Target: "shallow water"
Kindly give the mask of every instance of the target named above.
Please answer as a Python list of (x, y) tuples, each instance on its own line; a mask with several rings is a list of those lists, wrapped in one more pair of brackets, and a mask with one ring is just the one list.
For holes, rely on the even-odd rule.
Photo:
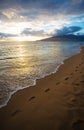
[(84, 45), (84, 43), (78, 42), (77, 43), (73, 42), (33, 42), (0, 42), (0, 107), (1, 107), (7, 104), (7, 103), (10, 98), (11, 94), (12, 94), (18, 90), (27, 87), (32, 86), (36, 84), (36, 79), (42, 78), (55, 72), (58, 68), (63, 62), (67, 58), (80, 52), (80, 47)]

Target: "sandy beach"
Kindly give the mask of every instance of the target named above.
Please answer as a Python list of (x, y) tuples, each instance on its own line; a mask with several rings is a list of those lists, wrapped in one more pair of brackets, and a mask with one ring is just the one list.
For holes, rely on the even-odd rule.
[(0, 110), (0, 130), (84, 130), (84, 48), (82, 48), (81, 53), (74, 56), (66, 60), (65, 60), (64, 64), (60, 66), (59, 70), (56, 73), (42, 79), (38, 80), (36, 86), (30, 87), (19, 91), (14, 94), (6, 106), (1, 109)]

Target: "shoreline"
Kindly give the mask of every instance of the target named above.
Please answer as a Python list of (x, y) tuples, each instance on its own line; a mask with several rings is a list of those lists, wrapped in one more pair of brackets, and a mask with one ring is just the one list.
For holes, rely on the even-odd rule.
[[(83, 95), (79, 92), (83, 90), (76, 90), (76, 87), (78, 87), (81, 85), (77, 82), (80, 80), (84, 81), (83, 76), (81, 76), (81, 74), (84, 75), (83, 67), (84, 63), (83, 61), (84, 59), (84, 48), (83, 46), (81, 52), (63, 61), (65, 63), (63, 64), (62, 64), (56, 72), (57, 73), (52, 73), (52, 74), (41, 79), (38, 79), (35, 86), (33, 86), (19, 90), (14, 94), (12, 96), (7, 105), (0, 109), (0, 123), (1, 121), (0, 128), (3, 128), (5, 130), (7, 127), (10, 130), (15, 128), (19, 130), (25, 128), (25, 130), (29, 129), (30, 130), (37, 130), (41, 129), (43, 130), (50, 129), (57, 130), (61, 129), (64, 130), (60, 127), (64, 127), (65, 130), (72, 130), (71, 125), (72, 124), (70, 123), (79, 121), (79, 115), (78, 114), (76, 111), (79, 111), (80, 112), (79, 105), (77, 107), (77, 102), (75, 98), (75, 94), (73, 94), (73, 91), (77, 91), (77, 94)], [(83, 113), (84, 111), (82, 107), (82, 112), (80, 115), (81, 117), (80, 116), (83, 125), (84, 116)], [(82, 101), (82, 106), (84, 105), (84, 101)], [(68, 125), (69, 126), (65, 126), (66, 122)], [(84, 85), (82, 81), (81, 86)], [(72, 117), (69, 115), (67, 115), (71, 113)], [(82, 70), (80, 71), (80, 73), (78, 69)], [(72, 121), (69, 123), (70, 119)], [(81, 124), (78, 122), (79, 126)], [(22, 128), (22, 123), (24, 124)], [(68, 89), (67, 91), (67, 87), (68, 85)], [(72, 126), (74, 127), (73, 123)], [(69, 65), (72, 64), (72, 66)], [(74, 116), (75, 114), (76, 116), (76, 117)], [(69, 103), (66, 102), (71, 102)], [(70, 106), (70, 111), (69, 109)], [(76, 109), (75, 111), (73, 110)], [(75, 107), (74, 105), (75, 103)], [(36, 114), (35, 112), (36, 110)], [(33, 116), (34, 114), (34, 118)], [(72, 119), (73, 116), (73, 120)], [(67, 120), (68, 118), (68, 122)], [(56, 123), (57, 121), (57, 125)], [(5, 127), (4, 125), (5, 123)]]
[(72, 57), (81, 53), (82, 47), (81, 48), (80, 46), (79, 51), (72, 55), (63, 60), (60, 64), (61, 65), (58, 65), (56, 69), (50, 73), (45, 75), (45, 76), (39, 78), (34, 80), (34, 84), (30, 86), (22, 88), (19, 88), (15, 90), (15, 91), (10, 93), (9, 97), (6, 102), (5, 104), (4, 102), (4, 104), (0, 106), (0, 110), (1, 109), (7, 106), (8, 102), (9, 102), (13, 95), (19, 91), (21, 91), (27, 88), (36, 86), (37, 81), (45, 78), (52, 75), (53, 74), (57, 73), (58, 69), (59, 71), (60, 66), (64, 64), (66, 60), (67, 60)]

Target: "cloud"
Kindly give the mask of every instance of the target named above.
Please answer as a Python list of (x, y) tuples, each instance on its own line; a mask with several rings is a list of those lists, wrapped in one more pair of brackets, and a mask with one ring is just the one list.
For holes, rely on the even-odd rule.
[[(41, 37), (48, 36), (52, 36), (53, 34), (54, 33), (61, 34), (65, 33), (66, 35), (68, 34), (75, 33), (79, 31), (81, 31), (81, 29), (79, 26), (79, 24), (83, 27), (83, 23), (81, 24), (79, 23), (83, 22), (84, 22), (84, 0), (0, 0), (0, 22), (1, 26), (0, 27), (0, 31), (5, 35), (1, 35), (0, 37), (9, 37), (6, 35), (7, 33), (12, 34), (8, 36), (10, 37), (14, 35), (13, 34), (24, 36), (32, 35), (33, 36), (39, 36), (37, 37), (43, 36)], [(77, 23), (75, 27), (74, 28), (75, 22)], [(66, 27), (69, 26), (71, 27)], [(65, 28), (62, 28), (63, 27)]]
[[(32, 11), (34, 15), (37, 16), (39, 14), (44, 13), (46, 16), (46, 14), (48, 15), (50, 14), (51, 16), (54, 12), (57, 16), (57, 14), (69, 14), (67, 15), (71, 14), (69, 15), (84, 13), (84, 0), (13, 0), (15, 1), (9, 0), (0, 0), (0, 8), (1, 10), (6, 9), (14, 8), (18, 10), (18, 8), (20, 8), (24, 10), (27, 10), (27, 13), (22, 14), (27, 16), (31, 14), (32, 16)], [(35, 15), (34, 13), (35, 11)]]
[(0, 37), (1, 39), (6, 38), (13, 37), (17, 36), (17, 35), (5, 33), (0, 32)]
[(49, 1), (43, 0), (31, 0), (33, 1), (29, 0), (28, 1), (26, 0), (21, 0), (20, 2), (22, 3), (20, 3), (24, 9), (24, 7), (28, 8), (31, 7), (29, 8), (34, 8), (39, 10), (42, 11), (44, 10), (45, 14), (47, 12), (48, 13), (49, 11), (49, 14), (55, 13), (56, 14), (62, 14), (60, 13), (67, 14), (77, 14), (84, 13), (84, 0), (47, 0)]
[[(62, 20), (66, 18), (67, 16), (69, 17), (76, 16), (82, 14), (84, 14), (84, 0), (13, 0), (15, 1), (9, 0), (0, 0), (0, 11), (7, 19), (5, 20), (6, 22), (9, 18), (9, 20), (14, 21), (30, 21), (30, 22), (35, 20), (35, 22), (38, 18), (39, 21), (44, 21), (44, 24), (47, 20), (47, 23), (50, 21), (59, 19), (59, 17), (62, 17)], [(3, 20), (3, 17), (0, 19)]]
[(79, 32), (82, 28), (78, 26), (72, 26), (68, 27), (64, 27), (60, 30), (56, 30), (54, 34), (55, 35), (59, 35), (57, 36), (62, 35), (66, 35), (73, 34)]
[(31, 29), (33, 28), (25, 28), (21, 33), (21, 35), (26, 35), (27, 36), (28, 35), (41, 37), (39, 36), (45, 36), (47, 34), (42, 30), (35, 30), (37, 31), (33, 30)]
[(4, 20), (4, 21), (8, 20), (7, 16), (5, 16), (1, 11), (0, 13), (0, 20)]
[(34, 18), (40, 15), (49, 16), (51, 16), (55, 14), (55, 16), (61, 15), (60, 14), (65, 16), (66, 15), (79, 15), (84, 13), (84, 0), (80, 0), (76, 2), (76, 0), (20, 0), (19, 2), (19, 6), (23, 9), (25, 10), (22, 12), (23, 17), (24, 16), (28, 16)]
[(69, 19), (74, 22), (84, 22), (84, 14), (82, 15), (71, 17)]
[(32, 28), (26, 28), (20, 33), (23, 35), (27, 35), (32, 33)]

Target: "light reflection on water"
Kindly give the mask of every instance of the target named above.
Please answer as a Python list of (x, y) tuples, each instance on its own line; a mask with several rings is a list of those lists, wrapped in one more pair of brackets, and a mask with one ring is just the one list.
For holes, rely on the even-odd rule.
[[(38, 73), (38, 69), (39, 70), (43, 68), (47, 66), (45, 65), (49, 66), (49, 64), (55, 64), (53, 63), (57, 60), (55, 58), (61, 55), (61, 49), (59, 44), (59, 46), (55, 48), (54, 43), (52, 46), (49, 42), (49, 46), (48, 44), (41, 43), (41, 45), (38, 45), (39, 43), (38, 44), (34, 43), (26, 43), (20, 42), (22, 43), (17, 43), (16, 45), (16, 43), (13, 45), (7, 46), (9, 47), (5, 49), (7, 49), (6, 52), (3, 53), (6, 54), (2, 57), (5, 58), (5, 62), (6, 61), (4, 65), (2, 67), (4, 71), (4, 67), (5, 69), (4, 73), (7, 75), (15, 76), (13, 75), (19, 76), (23, 76), (24, 74), (28, 74), (32, 75), (30, 73), (34, 74), (35, 76), (35, 73)], [(6, 74), (5, 72), (6, 70)]]
[(36, 42), (38, 43), (32, 42), (7, 42), (9, 43), (4, 42), (2, 43), (0, 43), (0, 104), (4, 104), (9, 98), (11, 91), (16, 91), (17, 89), (21, 89), (21, 88), (30, 86), (34, 84), (36, 79), (44, 77), (46, 75), (48, 75), (56, 70), (56, 68), (60, 65), (63, 60), (72, 55), (77, 53), (80, 49), (78, 48), (83, 44), (77, 43), (69, 43), (51, 42)]

